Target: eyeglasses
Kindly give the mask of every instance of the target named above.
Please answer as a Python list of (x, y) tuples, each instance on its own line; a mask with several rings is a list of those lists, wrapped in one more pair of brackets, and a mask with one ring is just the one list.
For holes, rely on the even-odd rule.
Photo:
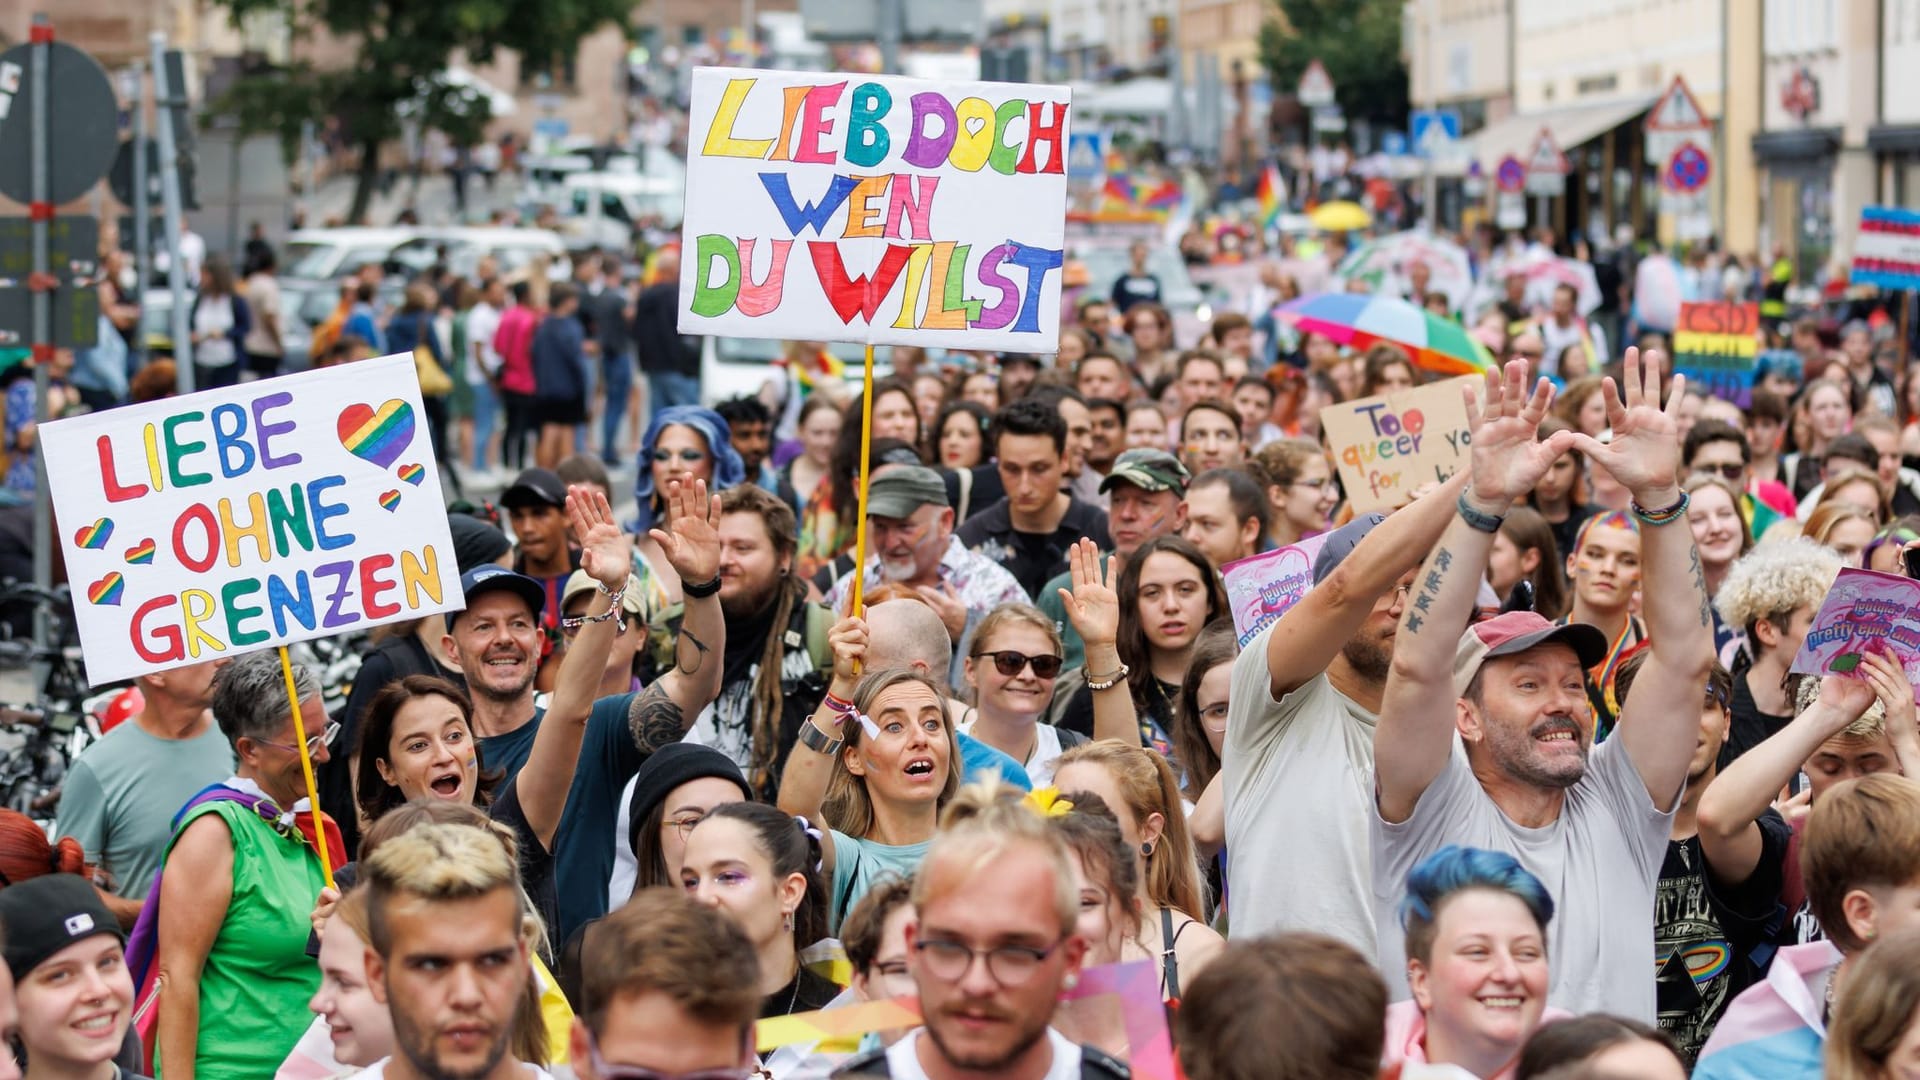
[(1337, 489), (1337, 484), (1331, 477), (1320, 480), (1296, 480), (1292, 486), (1323, 492)]
[(1718, 464), (1697, 464), (1692, 471), (1716, 475), (1728, 481), (1739, 481), (1746, 470), (1746, 465), (1735, 463), (1720, 463)]
[(658, 448), (651, 452), (651, 459), (657, 463), (666, 463), (672, 461), (677, 456), (682, 463), (693, 464), (705, 460), (708, 456), (706, 452), (698, 449), (685, 448), (678, 451), (662, 448)]
[[(316, 752), (320, 745), (331, 746), (338, 735), (341, 725), (337, 722), (330, 721), (322, 732), (308, 737), (306, 741), (307, 754), (310, 756)], [(260, 739), (261, 744), (281, 749), (291, 753), (299, 753), (299, 747), (295, 744), (286, 744)]]
[(1000, 651), (975, 653), (973, 658), (991, 657), (994, 663), (995, 670), (1003, 676), (1010, 678), (1017, 676), (1026, 665), (1031, 665), (1034, 673), (1039, 679), (1048, 680), (1058, 677), (1064, 662), (1062, 657), (1044, 654), (1031, 656), (1014, 650)]
[(1224, 732), (1227, 726), (1228, 710), (1228, 703), (1223, 702), (1204, 707), (1199, 710), (1199, 715), (1202, 725), (1207, 731), (1217, 733)]
[[(602, 1057), (594, 1034), (590, 1030), (585, 1034), (592, 1071), (599, 1080), (747, 1080), (756, 1075), (756, 1070), (748, 1067), (718, 1068), (684, 1073), (665, 1073), (641, 1066), (610, 1064)], [(743, 1045), (743, 1056), (747, 1053)]]
[(704, 819), (705, 815), (696, 813), (687, 815), (681, 818), (668, 820), (663, 822), (664, 826), (672, 828), (678, 833), (680, 841), (684, 844), (693, 828), (700, 824)]
[(989, 976), (1003, 988), (1013, 988), (1029, 980), (1042, 963), (1057, 949), (1059, 942), (1044, 949), (1018, 945), (1003, 945), (988, 949), (976, 949), (961, 942), (938, 939), (917, 941), (913, 947), (930, 975), (946, 982), (958, 982), (966, 976), (977, 956), (984, 961)]

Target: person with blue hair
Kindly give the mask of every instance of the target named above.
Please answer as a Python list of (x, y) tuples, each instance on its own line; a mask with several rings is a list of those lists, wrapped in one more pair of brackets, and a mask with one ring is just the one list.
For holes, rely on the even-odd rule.
[(1448, 844), (1417, 864), (1408, 875), (1399, 914), (1406, 941), (1406, 974), (1414, 998), (1388, 1006), (1382, 1066), (1451, 1065), (1483, 1080), (1511, 1080), (1526, 1039), (1544, 1022), (1572, 1015), (1546, 1006), (1548, 986), (1547, 930), (1555, 905), (1544, 884), (1509, 854)]

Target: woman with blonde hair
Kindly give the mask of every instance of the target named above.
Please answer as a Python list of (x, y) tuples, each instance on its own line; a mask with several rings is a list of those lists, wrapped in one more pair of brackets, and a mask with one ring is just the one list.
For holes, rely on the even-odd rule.
[(1863, 566), (1865, 549), (1879, 530), (1873, 516), (1848, 501), (1830, 501), (1818, 506), (1805, 522), (1802, 535), (1838, 552), (1848, 566), (1859, 568)]
[(1271, 507), (1269, 537), (1275, 546), (1286, 546), (1325, 530), (1338, 499), (1338, 488), (1325, 452), (1318, 444), (1304, 439), (1283, 439), (1267, 443), (1249, 455), (1246, 465), (1265, 490)]
[(1848, 503), (1871, 515), (1877, 527), (1886, 523), (1892, 515), (1888, 489), (1875, 473), (1864, 471), (1849, 473), (1826, 484), (1814, 509), (1837, 502)]
[(1902, 931), (1873, 943), (1860, 956), (1854, 971), (1833, 999), (1824, 1056), (1824, 1074), (1827, 1080), (1892, 1080), (1920, 1075), (1920, 1026), (1914, 1023), (1920, 1011), (1920, 931)]
[(1151, 750), (1111, 740), (1100, 740), (1064, 753), (1055, 768), (1055, 784), (1062, 792), (1085, 791), (1099, 796), (1114, 813), (1129, 848), (1137, 854), (1143, 925), (1139, 940), (1150, 956), (1161, 957), (1161, 993), (1166, 1000), (1178, 999), (1184, 981), (1189, 981), (1224, 949), (1224, 938), (1204, 923), (1206, 907), (1197, 853), (1188, 829), (1177, 777), (1165, 758)]
[[(1696, 472), (1686, 478), (1683, 487), (1689, 498), (1686, 517), (1693, 535), (1709, 597), (1716, 595), (1734, 563), (1752, 549), (1754, 541), (1740, 510), (1742, 493), (1730, 482), (1716, 474)], [(1716, 652), (1725, 649), (1740, 635), (1741, 628), (1728, 625), (1715, 610), (1712, 618)]]
[(836, 932), (843, 915), (887, 875), (912, 876), (933, 839), (940, 811), (958, 790), (963, 762), (942, 688), (911, 668), (859, 672), (868, 648), (869, 631), (863, 618), (840, 619), (828, 634), (834, 657), (832, 682), (820, 706), (802, 728), (782, 772), (777, 805), (786, 813), (822, 823), (821, 873), (829, 879), (828, 932)]

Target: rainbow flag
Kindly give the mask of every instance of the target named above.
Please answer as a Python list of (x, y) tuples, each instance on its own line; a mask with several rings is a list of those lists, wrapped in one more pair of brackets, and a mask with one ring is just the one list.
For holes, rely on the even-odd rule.
[(1158, 209), (1171, 209), (1179, 205), (1183, 196), (1182, 188), (1176, 181), (1169, 179), (1162, 182), (1145, 194), (1144, 203), (1147, 207)]
[(1108, 200), (1119, 204), (1123, 207), (1131, 207), (1135, 204), (1136, 194), (1135, 185), (1130, 177), (1117, 174), (1109, 174), (1103, 186), (1103, 195)]
[(1287, 197), (1286, 186), (1275, 165), (1269, 163), (1262, 171), (1256, 189), (1256, 195), (1259, 203), (1262, 227), (1272, 227), (1285, 206)]

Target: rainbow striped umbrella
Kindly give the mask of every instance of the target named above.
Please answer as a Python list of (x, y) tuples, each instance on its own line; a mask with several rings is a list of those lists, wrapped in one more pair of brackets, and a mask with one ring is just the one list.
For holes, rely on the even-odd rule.
[(1377, 342), (1388, 342), (1407, 350), (1418, 367), (1449, 376), (1484, 372), (1496, 368), (1495, 358), (1459, 324), (1393, 297), (1348, 293), (1325, 293), (1300, 298), (1281, 306), (1278, 313), (1304, 332), (1318, 333), (1338, 343), (1364, 349)]

